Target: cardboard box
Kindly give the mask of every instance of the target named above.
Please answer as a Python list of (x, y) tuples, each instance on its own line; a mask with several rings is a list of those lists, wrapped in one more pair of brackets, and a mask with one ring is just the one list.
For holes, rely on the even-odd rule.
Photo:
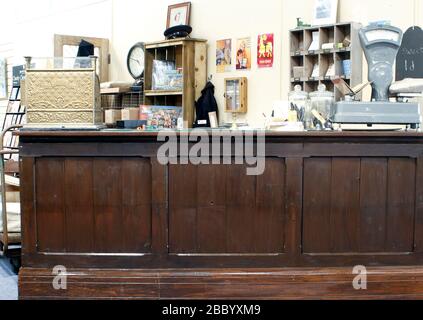
[(105, 121), (106, 125), (115, 125), (118, 120), (119, 122), (122, 118), (122, 110), (110, 109), (112, 110), (106, 110), (105, 113)]
[(304, 76), (304, 67), (300, 66), (300, 67), (295, 66), (297, 67), (293, 67), (293, 77), (296, 78), (303, 78)]
[(127, 108), (122, 110), (122, 116), (121, 120), (124, 121), (126, 121), (139, 120), (140, 116), (140, 109), (138, 108)]

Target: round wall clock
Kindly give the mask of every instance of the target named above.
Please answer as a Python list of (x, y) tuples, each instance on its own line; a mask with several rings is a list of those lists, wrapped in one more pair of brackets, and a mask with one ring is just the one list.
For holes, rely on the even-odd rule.
[(128, 70), (132, 77), (136, 80), (137, 80), (141, 79), (144, 73), (145, 51), (144, 43), (139, 43), (135, 44), (129, 51), (127, 59), (127, 64)]

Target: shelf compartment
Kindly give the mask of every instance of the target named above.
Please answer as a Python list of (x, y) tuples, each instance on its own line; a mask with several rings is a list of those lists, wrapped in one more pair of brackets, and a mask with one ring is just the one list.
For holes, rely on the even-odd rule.
[(346, 38), (349, 38), (351, 42), (351, 24), (340, 24), (335, 27), (335, 42), (338, 43), (343, 43)]
[[(323, 54), (322, 56), (321, 54), (319, 61), (319, 65), (320, 77), (323, 79), (330, 80), (331, 77), (335, 77), (336, 75), (336, 69), (335, 65), (334, 56), (333, 54)], [(327, 74), (329, 69), (331, 66), (332, 64), (334, 67), (334, 73), (328, 76)]]
[(304, 30), (294, 30), (296, 31), (292, 31), (290, 48), (291, 54), (292, 55), (301, 55), (301, 53), (305, 50), (304, 43)]
[(343, 64), (344, 60), (350, 60), (351, 63), (351, 53), (348, 51), (345, 52), (340, 52), (335, 54), (335, 63), (336, 75), (343, 78), (349, 78), (351, 77), (351, 73), (347, 75), (345, 72), (344, 66)]
[(313, 70), (315, 65), (319, 65), (319, 56), (317, 55), (313, 55), (311, 56), (307, 56), (305, 57), (304, 66), (304, 77), (308, 79), (312, 77)]
[(181, 107), (183, 106), (182, 97), (183, 96), (176, 96), (168, 95), (166, 96), (145, 96), (145, 103), (146, 105), (165, 106), (176, 106)]
[[(304, 78), (304, 57), (302, 56), (294, 56), (296, 57), (291, 57), (291, 71), (290, 78), (300, 79)], [(298, 68), (302, 68), (302, 71), (300, 75), (296, 74), (298, 73)]]
[(304, 83), (304, 91), (310, 93), (318, 90), (319, 81), (307, 81), (305, 82)]
[(334, 43), (335, 45), (335, 27), (331, 26), (332, 27), (324, 27), (320, 28), (319, 32), (320, 34), (320, 49), (322, 49), (322, 45), (328, 43)]
[(183, 69), (183, 45), (175, 45), (177, 46), (161, 47), (154, 47), (146, 50), (146, 57), (145, 80), (145, 90), (148, 92), (152, 92), (152, 85), (153, 61), (158, 60), (174, 62), (176, 69), (181, 68)]
[[(319, 29), (317, 28), (313, 29), (308, 29), (304, 31), (304, 49), (306, 52), (310, 52), (310, 47), (313, 41), (313, 34), (314, 32), (318, 32), (319, 34)], [(316, 51), (320, 49), (321, 48), (314, 48), (316, 49), (311, 51)]]

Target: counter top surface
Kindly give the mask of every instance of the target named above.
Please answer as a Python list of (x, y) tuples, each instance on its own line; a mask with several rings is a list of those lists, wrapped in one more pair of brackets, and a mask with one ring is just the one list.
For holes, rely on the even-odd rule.
[[(24, 137), (106, 137), (157, 137), (161, 133), (166, 133), (166, 131), (147, 131), (125, 130), (105, 130), (95, 131), (73, 130), (22, 130), (15, 132), (15, 134)], [(286, 132), (266, 131), (266, 137), (292, 137), (317, 138), (368, 137), (385, 138), (399, 137), (423, 138), (423, 132), (408, 131), (410, 132), (396, 131), (337, 131), (292, 132)], [(244, 132), (252, 132), (250, 131), (228, 131), (221, 131), (220, 135), (225, 136), (238, 134)], [(192, 133), (194, 131), (189, 130), (185, 131), (179, 131), (176, 133), (180, 136)], [(210, 129), (207, 133), (211, 134), (217, 132)], [(201, 136), (201, 131), (196, 134)]]

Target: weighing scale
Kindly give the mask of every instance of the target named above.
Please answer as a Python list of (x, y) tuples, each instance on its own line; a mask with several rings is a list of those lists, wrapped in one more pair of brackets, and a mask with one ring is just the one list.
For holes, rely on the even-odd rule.
[(372, 102), (366, 102), (354, 101), (352, 97), (348, 97), (344, 100), (335, 104), (334, 112), (331, 120), (335, 124), (339, 124), (342, 129), (385, 129), (418, 128), (421, 121), (419, 104), (415, 103), (390, 102), (389, 97), (389, 89), (393, 81), (393, 69), (396, 57), (402, 41), (403, 34), (401, 30), (392, 26), (371, 25), (360, 30), (359, 34), (361, 42), (369, 67), (369, 80), (372, 86)]

